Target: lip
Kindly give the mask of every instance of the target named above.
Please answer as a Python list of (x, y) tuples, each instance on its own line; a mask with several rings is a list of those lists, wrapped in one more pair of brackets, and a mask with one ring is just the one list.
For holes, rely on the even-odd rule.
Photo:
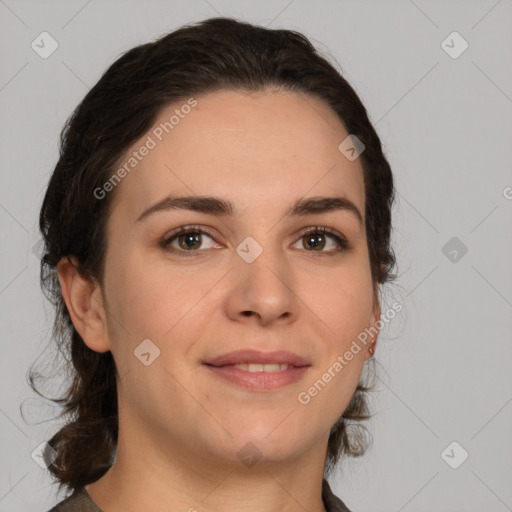
[(304, 358), (296, 354), (286, 351), (261, 352), (263, 351), (246, 349), (230, 352), (205, 361), (202, 363), (211, 366), (219, 367), (231, 365), (247, 363), (264, 364), (287, 364), (296, 367), (306, 367), (311, 366), (310, 362)]
[(297, 382), (302, 379), (305, 373), (309, 370), (310, 366), (305, 366), (299, 367), (291, 366), (284, 370), (272, 373), (262, 372), (253, 373), (236, 367), (232, 365), (218, 366), (204, 365), (206, 368), (227, 381), (246, 389), (254, 391), (271, 391)]
[[(293, 353), (285, 351), (264, 352), (253, 350), (240, 350), (218, 356), (203, 363), (206, 368), (225, 380), (243, 388), (255, 391), (271, 391), (300, 381), (312, 365), (306, 359)], [(289, 364), (288, 368), (275, 372), (251, 372), (236, 367), (233, 365), (245, 363), (260, 364)]]

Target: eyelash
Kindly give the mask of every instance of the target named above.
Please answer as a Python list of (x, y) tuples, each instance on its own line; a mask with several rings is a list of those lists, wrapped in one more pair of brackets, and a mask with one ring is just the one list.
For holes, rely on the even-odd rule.
[[(190, 225), (186, 226), (183, 226), (171, 233), (162, 240), (160, 244), (162, 248), (184, 257), (199, 256), (201, 252), (204, 252), (204, 249), (183, 250), (174, 248), (169, 246), (176, 238), (183, 234), (196, 233), (205, 234), (214, 240), (214, 237), (209, 233), (196, 225)], [(336, 254), (343, 252), (351, 248), (347, 240), (343, 237), (339, 235), (331, 228), (320, 226), (316, 226), (312, 228), (308, 228), (300, 234), (299, 239), (311, 234), (322, 234), (332, 238), (340, 248), (336, 251)], [(306, 252), (311, 252), (313, 257), (320, 256), (326, 256), (333, 255), (333, 253), (329, 251), (322, 251), (318, 252), (305, 249)]]

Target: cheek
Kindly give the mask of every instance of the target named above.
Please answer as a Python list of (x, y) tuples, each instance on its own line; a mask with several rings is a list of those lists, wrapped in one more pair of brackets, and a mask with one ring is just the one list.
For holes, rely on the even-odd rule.
[(145, 339), (156, 340), (155, 321), (165, 288), (165, 283), (159, 282), (155, 278), (154, 272), (146, 266), (140, 266), (135, 258), (127, 253), (119, 250), (108, 254), (105, 271), (105, 285), (108, 292), (107, 298), (108, 310), (108, 324), (110, 344), (117, 365), (123, 368), (126, 364), (130, 366), (134, 362), (130, 356), (135, 348)]
[(315, 306), (315, 312), (318, 313), (320, 319), (324, 320), (337, 340), (342, 341), (359, 333), (361, 329), (367, 327), (370, 320), (373, 304), (373, 287), (369, 270), (366, 266), (361, 264), (343, 267), (336, 271), (317, 279), (315, 283), (314, 294), (312, 300)]
[[(110, 276), (112, 302), (118, 323), (124, 328), (124, 333), (118, 324), (113, 327), (125, 338), (127, 331), (135, 344), (147, 338), (152, 339), (158, 344), (163, 346), (179, 330), (184, 319), (187, 326), (196, 325), (198, 329), (205, 318), (201, 316), (201, 310), (208, 301), (202, 301), (207, 295), (212, 296), (211, 290), (220, 277), (213, 272), (199, 272), (191, 267), (184, 269), (177, 268), (172, 272), (166, 264), (151, 265), (137, 257), (126, 257), (112, 272)], [(195, 334), (191, 331), (190, 338)]]
[(301, 387), (297, 400), (302, 409), (309, 418), (318, 416), (324, 419), (318, 421), (318, 429), (322, 421), (334, 423), (346, 408), (359, 382), (366, 358), (367, 347), (357, 338), (370, 326), (373, 303), (373, 291), (371, 279), (362, 265), (359, 271), (356, 267), (337, 273), (336, 278), (318, 282), (325, 285), (324, 291), (317, 290), (315, 298), (315, 307), (311, 308), (318, 317), (317, 326), (326, 334), (321, 336), (323, 347), (318, 365), (314, 372)]

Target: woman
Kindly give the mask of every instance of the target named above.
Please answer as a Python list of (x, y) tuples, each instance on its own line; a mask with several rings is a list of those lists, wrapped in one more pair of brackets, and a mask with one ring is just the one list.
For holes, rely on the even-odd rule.
[(111, 66), (76, 109), (62, 132), (61, 155), (50, 181), (41, 211), (40, 226), (46, 245), (40, 276), (56, 307), (55, 338), (64, 353), (69, 354), (72, 382), (61, 402), (69, 422), (48, 442), (53, 455), (47, 465), (60, 487), (73, 492), (52, 511), (215, 511), (230, 508), (247, 511), (347, 511), (347, 506), (332, 493), (326, 478), (343, 454), (354, 456), (364, 454), (368, 387), (362, 374), (373, 354), (380, 326), (379, 290), (392, 276), (395, 261), (390, 242), (393, 178), (378, 137), (353, 89), (301, 34), (284, 30), (270, 30), (223, 17), (180, 28), (156, 41), (130, 50)]

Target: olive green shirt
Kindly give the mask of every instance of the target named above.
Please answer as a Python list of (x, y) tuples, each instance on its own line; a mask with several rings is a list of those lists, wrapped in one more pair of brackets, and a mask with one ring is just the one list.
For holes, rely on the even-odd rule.
[[(59, 503), (48, 512), (103, 512), (94, 502), (90, 496), (84, 488), (83, 488), (76, 491), (69, 497)], [(351, 512), (342, 501), (336, 496), (332, 492), (327, 480), (324, 479), (322, 487), (322, 497), (326, 511), (329, 512)]]

